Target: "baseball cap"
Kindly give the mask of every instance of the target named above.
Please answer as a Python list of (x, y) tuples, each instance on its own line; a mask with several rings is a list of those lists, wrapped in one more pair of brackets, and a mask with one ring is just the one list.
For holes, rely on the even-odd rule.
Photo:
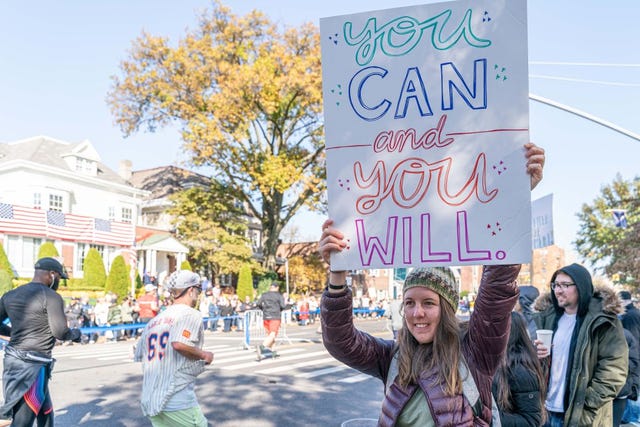
[(157, 287), (152, 284), (149, 284), (145, 285), (145, 292), (151, 292), (156, 289), (156, 288)]
[(191, 271), (187, 270), (180, 270), (172, 273), (168, 280), (167, 290), (176, 289), (183, 289), (200, 286), (201, 280), (199, 275)]
[(45, 257), (38, 260), (34, 266), (35, 269), (39, 270), (50, 271), (54, 271), (60, 274), (61, 278), (68, 279), (68, 276), (63, 266), (59, 261), (54, 258), (50, 257)]

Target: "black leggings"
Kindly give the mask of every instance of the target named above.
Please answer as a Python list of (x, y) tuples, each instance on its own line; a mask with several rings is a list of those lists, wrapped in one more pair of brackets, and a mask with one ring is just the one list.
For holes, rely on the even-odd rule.
[(13, 408), (13, 419), (11, 427), (32, 427), (35, 420), (37, 420), (37, 427), (53, 427), (54, 425), (53, 409), (47, 414), (45, 414), (42, 409), (36, 418), (36, 415), (26, 403), (23, 397)]

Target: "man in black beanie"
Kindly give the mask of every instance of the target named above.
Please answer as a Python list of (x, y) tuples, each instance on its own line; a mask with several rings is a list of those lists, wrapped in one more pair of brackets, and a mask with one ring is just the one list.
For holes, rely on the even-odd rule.
[(549, 415), (547, 425), (558, 426), (611, 426), (613, 415), (612, 402), (625, 384), (628, 368), (628, 348), (621, 323), (616, 314), (621, 310), (620, 300), (611, 288), (603, 287), (594, 292), (591, 276), (583, 266), (574, 263), (558, 270), (552, 275), (551, 284), (550, 304), (536, 315), (536, 323), (539, 329), (549, 329), (554, 331), (551, 349), (545, 347), (540, 340), (535, 340), (539, 357), (548, 362), (550, 357), (547, 394), (545, 405)]

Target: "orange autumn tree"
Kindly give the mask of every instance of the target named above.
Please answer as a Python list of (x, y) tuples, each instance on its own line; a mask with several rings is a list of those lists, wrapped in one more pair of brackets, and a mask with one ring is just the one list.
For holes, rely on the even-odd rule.
[(134, 42), (128, 58), (121, 63), (121, 76), (115, 76), (107, 99), (115, 119), (126, 137), (142, 129), (152, 132), (160, 127), (176, 123), (180, 126), (183, 143), (194, 165), (211, 167), (215, 179), (228, 186), (247, 203), (252, 214), (261, 221), (263, 233), (262, 247), (265, 267), (273, 268), (280, 233), (284, 227), (304, 205), (312, 210), (322, 209), (325, 184), (319, 30), (311, 24), (281, 30), (258, 10), (243, 16), (237, 16), (219, 2), (214, 2), (211, 10), (203, 13), (195, 30), (187, 30), (186, 35), (174, 46), (165, 38), (144, 33)]
[(291, 294), (299, 294), (320, 293), (326, 285), (326, 281), (327, 273), (326, 268), (319, 256), (315, 253), (304, 257), (298, 256), (294, 256), (289, 259), (289, 273)]

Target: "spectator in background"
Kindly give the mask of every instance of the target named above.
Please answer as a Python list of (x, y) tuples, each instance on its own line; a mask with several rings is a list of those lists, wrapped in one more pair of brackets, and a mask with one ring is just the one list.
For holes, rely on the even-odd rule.
[(296, 310), (297, 310), (296, 302), (291, 295), (290, 296), (287, 292), (283, 293), (283, 298), (288, 309), (283, 311), (284, 315), (282, 319), (286, 324), (297, 322)]
[(533, 304), (540, 294), (536, 287), (529, 285), (519, 286), (520, 296), (519, 294), (518, 304), (515, 310), (523, 315), (526, 322), (528, 334), (531, 340), (536, 339), (536, 329), (537, 329), (533, 315)]
[(619, 427), (622, 420), (629, 400), (636, 401), (638, 397), (638, 391), (640, 384), (640, 358), (638, 344), (635, 338), (629, 330), (624, 329), (624, 333), (629, 351), (629, 365), (627, 377), (625, 384), (613, 402), (613, 427)]
[[(134, 309), (129, 296), (126, 296), (120, 306), (121, 311), (122, 323), (124, 325), (132, 325), (134, 322)], [(123, 334), (126, 339), (130, 339), (134, 337), (134, 330), (131, 328), (123, 330)]]
[(371, 315), (370, 310), (370, 301), (369, 297), (363, 294), (361, 298), (361, 302), (360, 304), (362, 312), (362, 317), (368, 317)]
[(536, 302), (535, 320), (539, 329), (554, 330), (551, 349), (545, 347), (542, 341), (535, 339), (538, 357), (545, 359), (550, 356), (550, 368), (545, 406), (548, 413), (547, 426), (610, 426), (613, 418), (612, 402), (624, 385), (628, 370), (628, 348), (621, 323), (617, 316), (622, 304), (611, 288), (601, 287), (594, 291), (590, 273), (583, 266), (574, 263), (557, 270), (552, 276), (550, 285), (552, 293), (541, 296)]
[[(627, 291), (620, 291), (618, 294), (625, 311), (621, 316), (621, 322), (624, 328), (630, 332), (638, 344), (638, 352), (640, 352), (640, 309), (639, 311), (633, 303), (631, 294)], [(640, 423), (640, 403), (635, 395), (631, 394), (626, 400), (626, 408), (623, 417), (623, 422), (630, 423)], [(630, 352), (634, 351), (629, 347)], [(631, 354), (629, 359), (631, 364)], [(640, 353), (637, 355), (640, 359)]]
[(310, 315), (309, 314), (309, 306), (308, 299), (303, 296), (301, 300), (298, 301), (297, 307), (298, 315), (297, 314), (298, 321), (299, 326), (305, 326), (308, 324)]
[[(83, 325), (83, 314), (82, 305), (80, 302), (80, 298), (76, 297), (72, 297), (69, 303), (65, 309), (65, 313), (67, 321), (68, 327), (71, 329), (81, 328)], [(70, 341), (66, 341), (63, 345), (71, 345), (74, 344)], [(87, 343), (81, 339), (80, 343)]]
[(232, 318), (231, 327), (232, 331), (234, 331), (238, 330), (239, 326), (239, 320), (238, 311), (240, 303), (239, 299), (237, 295), (238, 294), (232, 294), (230, 297), (230, 304), (232, 308)]
[(199, 310), (203, 319), (203, 326), (204, 330), (208, 330), (208, 320), (204, 320), (209, 317), (209, 312), (210, 300), (205, 290), (200, 295), (198, 306), (198, 310)]
[(317, 319), (319, 310), (319, 305), (318, 300), (315, 295), (311, 295), (308, 299), (309, 304), (310, 320), (311, 323), (315, 323)]
[(139, 309), (139, 321), (142, 323), (146, 323), (157, 315), (160, 308), (157, 292), (157, 287), (152, 284), (146, 284), (145, 287), (145, 294), (138, 298), (137, 302)]
[(362, 299), (358, 297), (354, 296), (353, 299), (353, 306), (354, 312), (356, 317), (363, 317), (362, 303)]
[[(107, 326), (116, 327), (122, 325), (123, 320), (121, 306), (118, 302), (118, 296), (112, 293), (107, 293), (106, 299), (109, 304), (108, 314), (107, 319)], [(110, 342), (116, 342), (120, 337), (123, 330), (117, 329), (107, 331), (107, 337)]]
[(389, 318), (394, 340), (397, 339), (398, 331), (402, 328), (403, 322), (403, 318), (401, 313), (402, 301), (396, 298), (391, 301), (389, 305)]
[(231, 331), (233, 311), (233, 307), (230, 300), (227, 295), (223, 293), (218, 299), (218, 306), (220, 311), (220, 315), (223, 320), (223, 331), (221, 332), (227, 333)]
[(213, 296), (213, 294), (208, 297), (210, 301), (209, 306), (209, 317), (211, 318), (209, 326), (210, 330), (214, 332), (218, 332), (218, 326), (220, 315), (220, 310), (218, 304), (218, 298)]
[(620, 316), (621, 322), (624, 328), (631, 332), (631, 333), (639, 344), (640, 342), (640, 311), (634, 306), (630, 292), (626, 291), (620, 291), (618, 294), (625, 312)]
[(546, 382), (536, 350), (528, 333), (524, 316), (514, 310), (511, 314), (511, 323), (506, 355), (502, 360), (493, 379), (492, 390), (499, 412), (502, 427), (540, 427), (547, 416), (544, 407), (546, 391)]
[(236, 311), (238, 318), (238, 330), (243, 331), (245, 327), (244, 322), (244, 313), (255, 308), (254, 304), (252, 304), (251, 299), (248, 295), (246, 295), (244, 301), (238, 303)]
[[(94, 308), (96, 326), (101, 327), (107, 326), (108, 321), (109, 305), (105, 296), (98, 298), (96, 304)], [(102, 337), (106, 336), (105, 331), (102, 331), (98, 334)]]
[(205, 294), (211, 287), (211, 281), (206, 277), (204, 277), (202, 281), (202, 286), (203, 294)]
[(216, 300), (218, 299), (221, 294), (221, 288), (219, 283), (217, 283), (213, 286), (212, 290), (212, 294)]
[[(91, 304), (88, 295), (82, 295), (80, 302), (82, 309), (82, 316), (83, 322), (81, 327), (86, 328), (92, 327), (96, 326), (94, 308)], [(89, 336), (84, 335), (81, 342), (87, 342), (87, 341), (91, 344), (95, 343), (98, 337), (98, 333), (93, 333)]]
[(78, 297), (72, 297), (69, 303), (65, 309), (65, 314), (69, 328), (73, 329), (76, 328), (80, 328), (82, 325), (82, 306)]

